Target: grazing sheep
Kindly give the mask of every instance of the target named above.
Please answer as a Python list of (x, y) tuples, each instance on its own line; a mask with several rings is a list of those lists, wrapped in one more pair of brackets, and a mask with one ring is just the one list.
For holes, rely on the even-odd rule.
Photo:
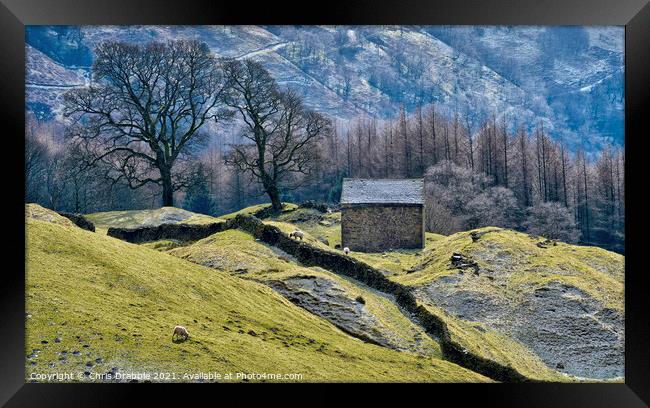
[(174, 328), (172, 336), (172, 341), (173, 341), (175, 337), (182, 337), (186, 341), (189, 337), (189, 333), (185, 327), (177, 325)]
[(303, 240), (304, 236), (304, 233), (301, 231), (297, 229), (295, 230), (289, 234), (290, 239), (291, 238), (295, 237), (297, 239)]
[(330, 214), (332, 213), (332, 209), (328, 207), (326, 210), (327, 213)]
[(350, 250), (348, 247), (344, 247), (343, 250), (343, 251), (346, 255), (349, 254)]

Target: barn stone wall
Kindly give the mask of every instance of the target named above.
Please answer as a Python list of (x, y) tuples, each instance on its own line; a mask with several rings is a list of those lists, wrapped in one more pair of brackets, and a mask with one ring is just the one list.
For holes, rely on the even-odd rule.
[(341, 224), (342, 246), (349, 247), (351, 251), (370, 252), (380, 252), (391, 249), (404, 248), (424, 248), (423, 206), (419, 205), (359, 204), (357, 205), (346, 205), (342, 206)]

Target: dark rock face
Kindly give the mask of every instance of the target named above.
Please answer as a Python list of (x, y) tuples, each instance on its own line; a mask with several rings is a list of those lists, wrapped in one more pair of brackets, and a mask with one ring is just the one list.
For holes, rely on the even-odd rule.
[(463, 271), (467, 269), (471, 269), (478, 276), (480, 269), (477, 263), (473, 260), (462, 254), (458, 253), (454, 253), (450, 258), (452, 266), (453, 267)]
[(493, 229), (491, 230), (487, 230), (479, 232), (480, 231), (472, 231), (470, 234), (470, 236), (472, 240), (472, 242), (477, 242), (483, 236), (488, 233), (493, 232), (499, 231), (499, 229)]
[(551, 283), (523, 295), (522, 299), (516, 302), (505, 298), (471, 290), (469, 280), (481, 278), (471, 275), (454, 275), (437, 280), (417, 290), (415, 296), (428, 299), (459, 318), (470, 321), (478, 321), (490, 328), (513, 337), (536, 353), (550, 368), (559, 369), (568, 374), (581, 377), (603, 379), (624, 376), (624, 317), (614, 310), (606, 308), (597, 301), (575, 287), (557, 283)]
[(340, 286), (333, 281), (315, 276), (302, 276), (289, 278), (281, 281), (272, 281), (267, 284), (287, 298), (293, 303), (329, 321), (347, 333), (362, 340), (383, 346), (393, 348), (388, 335), (381, 330), (382, 326), (375, 316), (368, 312), (361, 303), (357, 301)]
[(81, 228), (90, 231), (95, 232), (95, 228), (94, 224), (82, 215), (81, 214), (77, 214), (65, 212), (61, 211), (63, 212), (58, 212), (60, 215), (70, 220), (76, 225)]
[(208, 224), (162, 224), (158, 226), (149, 227), (127, 228), (116, 228), (112, 227), (108, 229), (107, 235), (129, 242), (136, 243), (155, 241), (165, 239), (172, 239), (182, 241), (194, 241), (202, 239), (211, 235), (232, 228), (230, 221), (224, 221)]
[(555, 246), (558, 244), (553, 240), (545, 239), (547, 240), (542, 241), (537, 243), (536, 246), (540, 248), (548, 248), (548, 246)]

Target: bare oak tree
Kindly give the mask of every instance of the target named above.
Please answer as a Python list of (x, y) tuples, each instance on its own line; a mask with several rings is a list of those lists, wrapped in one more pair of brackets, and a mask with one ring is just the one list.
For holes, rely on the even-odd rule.
[(293, 91), (280, 91), (276, 82), (261, 64), (250, 60), (229, 60), (224, 63), (225, 76), (231, 87), (225, 102), (239, 113), (244, 124), (242, 136), (246, 143), (234, 144), (226, 162), (235, 166), (240, 170), (252, 174), (262, 185), (271, 202), (274, 211), (281, 211), (280, 188), (293, 188), (291, 180), (296, 175), (304, 177), (310, 174), (319, 157), (318, 150), (319, 146), (318, 141), (330, 128), (329, 120), (319, 114), (304, 107), (300, 97)]
[(65, 96), (65, 115), (74, 119), (67, 133), (80, 144), (88, 154), (88, 164), (93, 165), (101, 162), (111, 169), (108, 175), (113, 181), (125, 180), (132, 189), (151, 183), (162, 186), (162, 205), (173, 206), (173, 192), (185, 185), (182, 177), (174, 171), (174, 165), (190, 153), (201, 139), (200, 129), (207, 123), (222, 120), (228, 115), (223, 106), (223, 98), (226, 88), (219, 62), (212, 56), (207, 45), (201, 42), (180, 40), (166, 43), (151, 43), (140, 45), (112, 42), (101, 43), (95, 50), (96, 58), (92, 68), (93, 79), (89, 87), (69, 91)]

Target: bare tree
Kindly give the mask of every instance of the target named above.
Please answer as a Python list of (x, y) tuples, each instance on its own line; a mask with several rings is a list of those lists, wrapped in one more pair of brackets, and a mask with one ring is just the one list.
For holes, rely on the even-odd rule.
[(436, 122), (435, 101), (431, 105), (429, 119), (429, 123), (431, 130), (431, 141), (433, 161), (432, 164), (437, 164), (438, 162), (437, 150), (436, 129)]
[(412, 178), (412, 154), (411, 147), (409, 139), (408, 121), (405, 109), (404, 104), (402, 104), (400, 109), (399, 124), (399, 128), (400, 136), (404, 144), (404, 156), (405, 178)]
[(505, 116), (502, 120), (502, 126), (501, 130), (503, 138), (503, 155), (504, 185), (507, 189), (508, 187), (508, 143), (509, 143), (507, 131)]
[(126, 180), (132, 189), (148, 184), (156, 184), (162, 186), (162, 205), (173, 206), (173, 192), (184, 186), (183, 179), (172, 170), (179, 157), (192, 153), (192, 146), (200, 141), (200, 129), (207, 123), (224, 119), (228, 113), (222, 108), (222, 97), (226, 88), (219, 65), (205, 43), (181, 40), (165, 43), (151, 43), (140, 45), (112, 42), (101, 43), (95, 50), (96, 58), (92, 68), (93, 80), (89, 87), (72, 90), (65, 94), (65, 115), (75, 119), (68, 133), (90, 153), (89, 165), (102, 162), (112, 169), (108, 176), (115, 181)]
[(274, 211), (281, 211), (280, 188), (293, 188), (287, 185), (293, 175), (309, 175), (318, 158), (318, 141), (323, 134), (329, 131), (330, 123), (325, 117), (304, 107), (300, 97), (292, 91), (280, 91), (275, 81), (261, 64), (250, 60), (228, 60), (224, 65), (226, 76), (231, 85), (231, 89), (225, 102), (239, 113), (244, 123), (243, 138), (249, 142), (232, 146), (232, 151), (227, 161), (242, 170), (250, 173), (261, 183), (272, 204)]
[(523, 124), (519, 129), (519, 150), (521, 166), (521, 181), (523, 196), (523, 202), (524, 206), (528, 207), (532, 202), (529, 174), (529, 166), (527, 158), (528, 154), (528, 144), (527, 146), (528, 138)]
[(468, 155), (471, 171), (474, 172), (474, 157), (473, 138), (471, 122), (470, 115), (470, 109), (468, 108), (465, 114), (465, 118), (467, 133), (468, 146), (469, 150)]
[(421, 101), (417, 108), (417, 130), (419, 142), (419, 159), (418, 176), (422, 176), (425, 172), (425, 164), (424, 142), (425, 139), (424, 134), (425, 134), (424, 129), (422, 106)]
[(40, 195), (39, 191), (42, 184), (43, 174), (45, 174), (47, 157), (47, 149), (44, 143), (39, 138), (39, 134), (42, 126), (33, 115), (26, 116), (25, 143), (25, 200), (29, 202), (37, 202)]

